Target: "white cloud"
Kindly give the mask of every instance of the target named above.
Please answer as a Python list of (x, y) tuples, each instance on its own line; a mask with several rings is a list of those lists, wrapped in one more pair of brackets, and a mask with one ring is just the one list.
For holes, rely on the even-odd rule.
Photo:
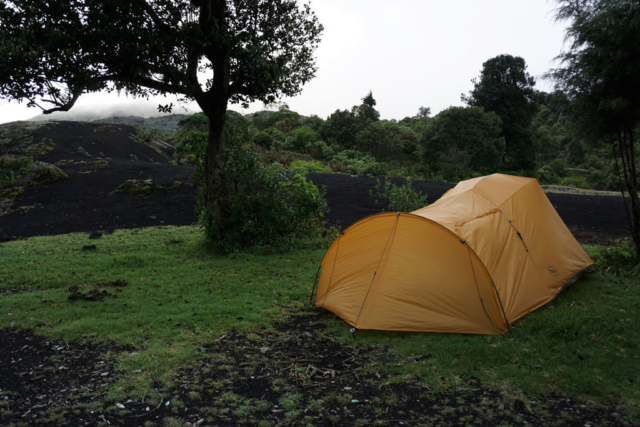
[[(461, 105), (460, 94), (468, 92), (472, 86), (470, 80), (478, 76), (484, 61), (501, 53), (524, 57), (530, 74), (538, 78), (553, 66), (552, 59), (562, 51), (564, 27), (553, 20), (554, 3), (544, 0), (515, 1), (511, 0), (451, 0), (447, 1), (423, 0), (317, 0), (311, 4), (325, 28), (323, 40), (317, 54), (319, 71), (316, 78), (307, 85), (300, 96), (284, 100), (293, 109), (304, 115), (316, 114), (325, 118), (337, 109), (347, 109), (356, 104), (372, 89), (377, 107), (384, 119), (398, 119), (415, 114), (420, 106), (429, 106), (434, 114), (452, 105)], [(0, 101), (0, 122), (29, 118), (39, 112), (21, 105)], [(96, 94), (82, 97), (77, 106), (131, 102), (124, 96)], [(160, 103), (176, 102), (172, 97), (149, 101), (152, 110)], [(538, 79), (538, 89), (551, 90), (551, 85)], [(263, 104), (256, 104), (246, 111), (260, 110)], [(239, 105), (229, 107), (241, 111)]]

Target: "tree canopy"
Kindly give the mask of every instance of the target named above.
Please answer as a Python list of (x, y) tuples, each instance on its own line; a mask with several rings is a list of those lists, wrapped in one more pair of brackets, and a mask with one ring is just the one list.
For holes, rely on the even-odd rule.
[(482, 173), (491, 173), (500, 168), (502, 158), (505, 148), (504, 138), (501, 134), (501, 120), (497, 114), (484, 112), (482, 108), (476, 107), (450, 107), (437, 115), (428, 125), (422, 138), (425, 160), (429, 164), (431, 169), (442, 170), (446, 179), (461, 178), (468, 175), (471, 170)]
[[(42, 105), (45, 112), (68, 110), (81, 94), (103, 90), (122, 89), (135, 96), (172, 93), (184, 95), (203, 104), (206, 113), (206, 100), (214, 91), (223, 89), (230, 102), (244, 104), (255, 101), (274, 102), (280, 95), (292, 96), (299, 93), (303, 84), (312, 78), (316, 70), (313, 56), (322, 28), (307, 4), (300, 8), (295, 1), (232, 0), (227, 1), (203, 0), (117, 1), (15, 0), (0, 2), (0, 26), (3, 36), (0, 46), (0, 92), (3, 98), (25, 100), (32, 105)], [(226, 80), (225, 88), (217, 88), (213, 82)]]
[(123, 1), (74, 0), (1, 0), (0, 8), (0, 97), (22, 101), (41, 108), (46, 113), (69, 110), (83, 93), (123, 90), (135, 97), (162, 94), (177, 94), (196, 101), (209, 120), (209, 142), (206, 147), (205, 172), (207, 216), (204, 227), (214, 227), (217, 235), (222, 235), (222, 219), (229, 215), (225, 182), (225, 147), (224, 126), (228, 102), (246, 105), (254, 100), (271, 104), (280, 97), (297, 95), (316, 72), (314, 52), (319, 43), (322, 27), (308, 5), (292, 0), (150, 0)]
[(494, 112), (502, 119), (503, 133), (506, 143), (506, 166), (516, 169), (530, 170), (534, 167), (535, 151), (530, 132), (530, 124), (537, 111), (534, 86), (536, 80), (526, 72), (526, 64), (523, 58), (509, 55), (500, 55), (485, 61), (479, 79), (472, 80), (474, 87), (468, 96), (463, 95), (462, 99), (470, 106), (483, 107), (486, 112)]
[(612, 146), (621, 177), (628, 191), (630, 203), (629, 216), (633, 240), (640, 255), (640, 203), (638, 199), (638, 172), (636, 167), (638, 126), (640, 122), (640, 61), (640, 5), (637, 0), (558, 0), (557, 19), (570, 21), (566, 34), (570, 48), (559, 56), (562, 65), (548, 74), (555, 81), (557, 89), (562, 90), (570, 98), (573, 111), (580, 120), (575, 120), (583, 128), (606, 140), (616, 142)]

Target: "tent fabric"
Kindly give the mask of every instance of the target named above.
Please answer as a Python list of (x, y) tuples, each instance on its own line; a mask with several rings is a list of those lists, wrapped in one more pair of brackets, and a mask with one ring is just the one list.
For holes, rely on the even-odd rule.
[(358, 329), (369, 329), (489, 334), (499, 334), (508, 331), (513, 322), (550, 301), (573, 276), (593, 263), (564, 224), (535, 179), (495, 174), (461, 182), (434, 203), (411, 213), (384, 213), (365, 218), (348, 228), (333, 242), (323, 260), (315, 303), (333, 312)]

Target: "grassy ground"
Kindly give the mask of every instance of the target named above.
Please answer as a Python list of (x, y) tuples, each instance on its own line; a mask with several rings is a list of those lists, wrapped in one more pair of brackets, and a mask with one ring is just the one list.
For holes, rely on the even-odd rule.
[[(203, 347), (215, 343), (232, 329), (249, 337), (254, 331), (274, 331), (277, 323), (294, 314), (303, 314), (319, 310), (306, 307), (313, 279), (325, 250), (299, 250), (283, 255), (258, 256), (245, 254), (222, 257), (209, 254), (203, 245), (200, 231), (194, 227), (168, 227), (121, 231), (90, 241), (85, 234), (33, 238), (0, 244), (0, 328), (32, 329), (50, 338), (68, 340), (82, 339), (112, 343), (132, 349), (116, 355), (119, 377), (109, 392), (115, 397), (149, 395), (155, 384), (169, 381), (179, 368), (195, 364), (201, 357)], [(640, 354), (639, 310), (640, 306), (640, 280), (636, 278), (621, 280), (593, 273), (574, 284), (548, 308), (543, 308), (516, 322), (514, 331), (502, 336), (483, 336), (359, 331), (354, 342), (344, 321), (326, 315), (328, 328), (322, 333), (337, 335), (344, 346), (352, 348), (376, 346), (367, 369), (394, 373), (391, 383), (412, 378), (434, 392), (464, 386), (469, 378), (478, 378), (486, 385), (507, 394), (533, 399), (560, 394), (599, 404), (621, 404), (630, 414), (638, 413), (640, 392), (636, 377)], [(113, 294), (100, 301), (69, 300), (69, 288), (76, 286), (81, 294), (95, 289)], [(118, 288), (93, 284), (125, 279), (129, 286)], [(393, 353), (391, 362), (383, 363), (375, 358), (379, 353)], [(431, 354), (417, 363), (407, 360), (408, 356)]]

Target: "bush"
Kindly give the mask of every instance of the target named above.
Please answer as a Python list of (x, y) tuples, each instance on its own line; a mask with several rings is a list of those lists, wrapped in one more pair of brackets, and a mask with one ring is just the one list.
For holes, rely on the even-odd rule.
[(356, 150), (345, 150), (333, 156), (332, 164), (342, 163), (344, 166), (345, 172), (355, 175), (362, 175), (364, 170), (368, 167), (376, 163), (376, 159), (372, 156), (368, 155)]
[(386, 177), (383, 182), (377, 179), (375, 188), (368, 193), (375, 197), (375, 203), (385, 205), (382, 211), (411, 212), (427, 206), (428, 195), (415, 190), (409, 182), (402, 186), (393, 185)]
[(273, 147), (274, 145), (275, 139), (269, 134), (265, 132), (261, 132), (254, 136), (253, 140), (256, 145), (269, 149)]
[(594, 259), (595, 264), (602, 270), (606, 270), (611, 267), (610, 272), (616, 274), (624, 273), (637, 274), (640, 267), (640, 259), (633, 243), (629, 238), (615, 240), (614, 244), (610, 246), (601, 246), (598, 250), (598, 252)]
[(8, 187), (18, 182), (30, 169), (34, 162), (32, 158), (24, 157), (13, 158), (12, 156), (4, 155), (0, 157), (0, 189), (3, 188)]
[(323, 165), (322, 163), (316, 160), (309, 161), (299, 160), (294, 160), (290, 165), (288, 170), (292, 172), (306, 175), (308, 173), (331, 173), (332, 171), (331, 167)]
[(361, 171), (361, 175), (378, 176), (387, 175), (388, 172), (387, 167), (384, 163), (380, 163), (376, 162), (371, 164), (366, 165)]
[(566, 177), (561, 179), (559, 185), (564, 186), (569, 186), (577, 188), (585, 189), (589, 189), (591, 188), (587, 181), (584, 177), (572, 176), (570, 177)]
[(289, 138), (288, 137), (285, 144), (285, 148), (291, 150), (304, 152), (308, 152), (313, 145), (313, 143), (317, 141), (318, 138), (316, 132), (311, 129), (302, 127), (301, 128), (297, 128), (291, 131)]
[[(291, 173), (278, 163), (268, 164), (252, 149), (248, 127), (236, 126), (227, 130), (226, 138), (227, 148), (226, 178), (229, 194), (229, 206), (230, 214), (221, 225), (224, 235), (218, 235), (215, 231), (212, 214), (204, 204), (205, 190), (204, 184), (200, 186), (197, 206), (200, 223), (204, 227), (206, 237), (216, 251), (226, 253), (253, 247), (259, 247), (261, 251), (282, 251), (302, 240), (327, 238), (325, 227), (318, 220), (327, 210), (327, 205), (322, 192), (302, 175)], [(198, 151), (196, 176), (203, 183), (203, 153)]]
[(545, 165), (538, 169), (536, 173), (538, 182), (542, 185), (551, 185), (556, 184), (560, 181), (560, 177), (554, 172), (553, 168), (549, 165)]
[(320, 159), (330, 159), (336, 154), (332, 147), (327, 144), (323, 141), (315, 141), (312, 145), (309, 151), (312, 157)]

